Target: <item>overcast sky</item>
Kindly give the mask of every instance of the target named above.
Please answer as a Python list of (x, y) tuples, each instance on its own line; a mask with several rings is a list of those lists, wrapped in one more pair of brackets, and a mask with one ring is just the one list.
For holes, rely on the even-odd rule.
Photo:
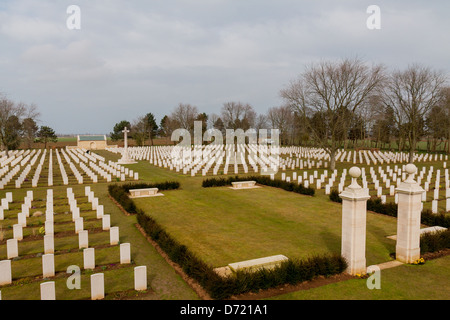
[[(283, 104), (278, 93), (289, 81), (297, 77), (308, 63), (320, 60), (332, 60), (357, 56), (370, 63), (383, 63), (389, 68), (403, 68), (412, 63), (419, 63), (450, 73), (450, 1), (419, 1), (309, 0), (149, 0), (143, 1), (101, 0), (0, 0), (0, 92), (14, 101), (37, 105), (41, 114), (39, 124), (51, 126), (59, 134), (82, 133), (109, 133), (117, 121), (126, 120), (131, 121), (151, 111), (159, 121), (180, 103), (190, 103), (206, 114), (219, 113), (223, 102), (238, 101), (251, 104), (258, 113), (266, 113), (269, 108)], [(366, 11), (369, 5), (378, 5), (381, 10), (381, 30), (368, 30), (366, 23), (370, 15)], [(66, 12), (69, 5), (77, 5), (81, 10), (81, 30), (69, 30), (65, 21), (71, 16)]]

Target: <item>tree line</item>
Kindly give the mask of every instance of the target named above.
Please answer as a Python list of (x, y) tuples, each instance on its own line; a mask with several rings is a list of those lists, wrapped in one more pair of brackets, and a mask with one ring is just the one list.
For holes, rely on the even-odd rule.
[(16, 102), (8, 98), (4, 95), (0, 93), (0, 149), (6, 151), (18, 149), (23, 142), (27, 148), (33, 148), (33, 143), (37, 142), (44, 143), (46, 148), (48, 142), (57, 142), (57, 137), (53, 129), (47, 126), (38, 126), (37, 122), (40, 115), (37, 106), (34, 104), (27, 104), (20, 102)]
[(122, 131), (124, 126), (131, 128), (131, 135), (138, 145), (143, 145), (148, 138), (153, 146), (154, 137), (169, 137), (175, 129), (181, 128), (193, 131), (195, 121), (202, 121), (204, 130), (214, 128), (220, 130), (224, 135), (226, 129), (267, 129), (276, 128), (280, 130), (280, 144), (285, 145), (314, 146), (324, 148), (331, 158), (331, 167), (334, 168), (334, 157), (340, 148), (375, 148), (394, 149), (408, 152), (411, 162), (419, 142), (425, 140), (429, 151), (436, 151), (440, 147), (450, 153), (450, 90), (445, 73), (419, 64), (411, 64), (403, 70), (389, 70), (383, 65), (371, 65), (357, 58), (334, 61), (323, 61), (307, 65), (301, 74), (283, 87), (279, 93), (282, 100), (282, 105), (269, 108), (265, 114), (258, 114), (251, 104), (233, 101), (224, 103), (219, 114), (200, 112), (195, 105), (180, 103), (171, 113), (164, 116), (158, 124), (152, 112), (131, 122), (123, 121), (115, 125), (111, 137), (117, 140), (123, 137)]

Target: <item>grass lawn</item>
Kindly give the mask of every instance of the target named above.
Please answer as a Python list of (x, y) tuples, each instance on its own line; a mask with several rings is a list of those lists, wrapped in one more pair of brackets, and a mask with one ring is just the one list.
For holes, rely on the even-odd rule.
[[(134, 200), (137, 205), (154, 218), (176, 239), (186, 245), (206, 262), (215, 267), (223, 266), (233, 262), (280, 254), (293, 258), (300, 258), (323, 253), (339, 253), (341, 234), (341, 205), (332, 202), (325, 196), (309, 197), (265, 186), (261, 188), (245, 190), (233, 190), (227, 187), (209, 188), (201, 188), (202, 179), (191, 178), (182, 180), (181, 190), (164, 191), (164, 197), (140, 198)], [(368, 212), (367, 243), (367, 255), (368, 263), (379, 263), (391, 260), (389, 254), (395, 251), (395, 242), (385, 237), (396, 233), (396, 219)], [(149, 167), (148, 172), (152, 172), (153, 176), (157, 176), (162, 169)], [(169, 171), (163, 171), (165, 178)]]
[(286, 300), (345, 300), (349, 299), (354, 300), (430, 300), (450, 300), (450, 287), (449, 283), (450, 275), (450, 255), (436, 259), (427, 261), (424, 265), (403, 265), (389, 269), (381, 270), (381, 285), (380, 289), (368, 289), (366, 279), (354, 279), (307, 290), (303, 290), (278, 296), (271, 299)]
[[(101, 220), (97, 220), (84, 194), (84, 185), (69, 185), (75, 193), (82, 217), (86, 217), (85, 230), (98, 230), (89, 234), (89, 246), (95, 248), (96, 267), (95, 273), (100, 272), (105, 273), (105, 299), (115, 299), (123, 295), (135, 297), (134, 286), (134, 266), (147, 265), (147, 276), (149, 291), (143, 296), (135, 299), (163, 300), (198, 299), (197, 295), (174, 271), (147, 240), (142, 235), (135, 226), (136, 222), (136, 216), (125, 216), (109, 198), (107, 192), (107, 184), (100, 183), (90, 185), (99, 201), (104, 207), (104, 213), (111, 215), (111, 226), (119, 226), (120, 243), (130, 242), (131, 246), (131, 253), (132, 265), (123, 265), (118, 269), (110, 266), (119, 264), (119, 246), (109, 246), (109, 232), (101, 230)], [(0, 286), (3, 300), (40, 300), (39, 284), (45, 281), (55, 281), (56, 289), (56, 296), (58, 300), (71, 300), (90, 299), (90, 275), (95, 272), (83, 270), (82, 251), (78, 249), (78, 238), (74, 230), (74, 225), (71, 221), (71, 214), (65, 214), (69, 209), (66, 200), (66, 186), (53, 186), (54, 197), (55, 263), (56, 278), (42, 280), (42, 269), (43, 237), (29, 238), (41, 227), (45, 217), (31, 217), (27, 219), (27, 224), (34, 224), (24, 229), (24, 240), (19, 242), (19, 259), (12, 260), (12, 268), (13, 286)], [(28, 189), (0, 190), (0, 197), (5, 197), (5, 193), (9, 191), (13, 192), (14, 202), (10, 204), (10, 210), (5, 210), (5, 220), (0, 221), (1, 233), (4, 239), (0, 241), (0, 260), (6, 259), (6, 240), (12, 237), (11, 225), (17, 223), (17, 214)], [(66, 273), (67, 268), (72, 265), (78, 265), (81, 269), (81, 290), (69, 290), (66, 285), (67, 278), (71, 275)], [(45, 211), (45, 203), (46, 187), (34, 188), (34, 200), (31, 204), (37, 208), (30, 210), (30, 214), (38, 210)], [(61, 232), (66, 233), (61, 237), (56, 236)]]
[[(136, 204), (165, 228), (167, 232), (213, 267), (221, 267), (233, 262), (280, 254), (293, 258), (302, 258), (324, 253), (340, 253), (341, 242), (341, 205), (330, 201), (321, 189), (312, 197), (264, 186), (256, 189), (242, 190), (232, 190), (228, 187), (202, 188), (201, 183), (206, 177), (198, 176), (192, 177), (154, 166), (144, 160), (126, 167), (139, 172), (140, 182), (150, 182), (179, 181), (182, 187), (178, 190), (163, 191), (165, 196), (135, 199)], [(120, 227), (120, 243), (131, 242), (132, 264), (115, 269), (108, 266), (119, 262), (117, 246), (109, 247), (109, 232), (92, 232), (89, 236), (89, 245), (96, 248), (98, 272), (105, 272), (106, 299), (113, 299), (123, 294), (134, 294), (127, 291), (133, 288), (133, 266), (146, 265), (149, 289), (145, 299), (162, 300), (185, 300), (198, 299), (197, 295), (175, 272), (136, 228), (136, 216), (125, 216), (108, 197), (107, 183), (54, 186), (55, 232), (65, 236), (55, 238), (55, 267), (58, 274), (55, 278), (57, 299), (90, 299), (89, 278), (91, 271), (82, 271), (82, 290), (68, 290), (65, 284), (68, 276), (65, 271), (69, 265), (82, 265), (82, 251), (78, 250), (78, 238), (75, 234), (66, 198), (66, 187), (73, 187), (82, 216), (86, 218), (85, 228), (99, 231), (101, 224), (84, 195), (84, 186), (90, 185), (106, 214), (111, 215), (111, 225)], [(423, 266), (406, 265), (382, 271), (382, 290), (368, 290), (363, 279), (356, 279), (276, 297), (278, 299), (438, 299), (449, 297), (449, 256), (429, 261)], [(23, 257), (12, 262), (14, 286), (0, 287), (3, 299), (39, 299), (39, 287), (42, 268), (40, 255), (43, 251), (43, 239), (35, 235), (46, 217), (30, 217), (27, 221), (31, 226), (24, 229), (25, 240), (19, 243), (19, 254)], [(396, 218), (368, 212), (366, 250), (367, 265), (377, 264), (392, 260), (390, 254), (395, 252), (395, 241), (386, 238), (397, 233)], [(0, 199), (8, 191), (13, 192), (14, 200), (9, 210), (5, 210), (5, 220), (1, 221), (0, 260), (6, 259), (6, 240), (12, 237), (11, 226), (16, 223), (21, 202), (30, 188), (10, 189), (0, 191)], [(45, 212), (45, 198), (47, 187), (34, 188), (33, 212), (37, 210)], [(95, 151), (108, 160), (116, 161), (120, 156), (106, 151)]]

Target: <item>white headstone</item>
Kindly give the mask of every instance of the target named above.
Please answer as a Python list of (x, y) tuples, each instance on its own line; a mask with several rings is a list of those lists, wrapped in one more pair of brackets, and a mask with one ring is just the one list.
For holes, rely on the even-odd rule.
[(53, 235), (54, 233), (54, 226), (53, 221), (51, 221), (47, 220), (46, 222), (45, 220), (45, 227), (44, 225), (45, 230), (45, 234), (48, 235)]
[(91, 278), (91, 299), (94, 300), (99, 300), (104, 299), (104, 274), (102, 273), (99, 273), (91, 275), (90, 280)]
[(7, 199), (6, 198), (2, 198), (4, 199), (1, 199), (1, 206), (4, 208), (2, 209), (9, 210), (9, 203)]
[(18, 240), (16, 239), (8, 239), (7, 242), (7, 258), (10, 259), (14, 259), (12, 258), (18, 257)]
[(80, 217), (75, 220), (75, 233), (77, 234), (81, 231), (82, 231), (84, 227), (83, 218), (84, 217)]
[(56, 300), (55, 287), (55, 282), (53, 281), (48, 281), (50, 282), (45, 282), (40, 284), (41, 301), (42, 300)]
[(54, 259), (54, 255), (52, 254), (45, 254), (43, 255), (42, 256), (42, 262), (43, 278), (50, 278), (55, 276)]
[(45, 235), (44, 238), (44, 254), (53, 254), (54, 252), (54, 236), (52, 235)]
[(83, 250), (83, 257), (84, 265), (84, 269), (95, 269), (95, 249), (93, 248), (87, 248)]
[(102, 205), (98, 205), (96, 209), (97, 219), (101, 219), (104, 214), (104, 206)]
[(106, 231), (110, 229), (110, 215), (103, 215), (102, 220), (102, 230)]
[(81, 230), (83, 231), (79, 231), (78, 235), (79, 239), (79, 249), (87, 248), (89, 247), (88, 234), (88, 230)]
[(0, 261), (0, 286), (12, 284), (11, 264), (11, 260), (4, 260)]
[(120, 244), (120, 263), (123, 264), (127, 264), (131, 263), (131, 256), (130, 243), (124, 243)]
[(18, 215), (18, 224), (22, 226), (22, 227), (26, 227), (27, 223), (26, 214), (22, 212), (19, 212)]
[(139, 266), (134, 268), (134, 274), (135, 290), (138, 291), (143, 291), (147, 290), (147, 273), (146, 266)]
[(23, 229), (22, 225), (18, 224), (14, 224), (16, 225), (13, 225), (13, 238), (19, 240), (23, 240)]
[(119, 227), (115, 226), (110, 228), (110, 245), (117, 245), (119, 242)]

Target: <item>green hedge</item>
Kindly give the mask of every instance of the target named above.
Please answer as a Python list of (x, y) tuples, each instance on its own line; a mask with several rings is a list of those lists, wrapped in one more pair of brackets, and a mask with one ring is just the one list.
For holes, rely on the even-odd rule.
[(136, 213), (136, 209), (137, 209), (133, 201), (130, 199), (127, 191), (119, 185), (118, 185), (113, 184), (108, 186), (108, 191), (111, 197), (115, 199), (123, 208), (123, 209), (129, 213)]
[(194, 255), (187, 247), (179, 243), (175, 240), (157, 224), (155, 220), (150, 217), (140, 210), (138, 210), (137, 221), (145, 231), (162, 249), (172, 260), (181, 266), (185, 273), (197, 281), (209, 294), (214, 299), (226, 299), (232, 296), (248, 292), (256, 292), (262, 289), (266, 289), (276, 287), (285, 284), (296, 284), (305, 281), (311, 280), (318, 276), (329, 276), (341, 273), (347, 268), (347, 264), (344, 258), (338, 255), (328, 255), (312, 257), (308, 259), (298, 260), (294, 260), (290, 259), (279, 266), (270, 270), (264, 269), (253, 272), (240, 271), (231, 277), (223, 278), (216, 273), (213, 268)]
[(160, 190), (167, 190), (178, 189), (180, 186), (179, 182), (168, 181), (161, 183), (139, 183), (117, 184), (112, 184), (108, 186), (108, 191), (111, 196), (129, 213), (133, 214), (137, 213), (137, 209), (133, 201), (129, 197), (129, 193), (128, 193), (130, 189), (156, 188)]
[(181, 184), (177, 181), (165, 181), (167, 182), (157, 183), (129, 183), (121, 184), (120, 186), (126, 190), (127, 193), (130, 189), (138, 189), (153, 188), (157, 188), (160, 190), (170, 190), (179, 189), (180, 185)]
[(332, 189), (334, 190), (331, 190), (329, 197), (331, 201), (339, 203), (342, 203), (342, 199), (339, 195), (339, 194), (338, 190)]
[(243, 181), (254, 181), (259, 184), (283, 189), (284, 190), (301, 194), (313, 196), (315, 195), (315, 189), (308, 187), (304, 187), (303, 184), (299, 184), (294, 182), (289, 182), (277, 179), (273, 180), (268, 176), (249, 176), (245, 177), (233, 176), (235, 177), (221, 178), (215, 178), (205, 179), (202, 184), (203, 188), (225, 186), (232, 185), (232, 182)]
[(420, 241), (420, 247), (421, 253), (436, 252), (441, 250), (450, 248), (450, 229), (443, 231), (439, 231), (435, 233), (426, 233), (421, 236)]

